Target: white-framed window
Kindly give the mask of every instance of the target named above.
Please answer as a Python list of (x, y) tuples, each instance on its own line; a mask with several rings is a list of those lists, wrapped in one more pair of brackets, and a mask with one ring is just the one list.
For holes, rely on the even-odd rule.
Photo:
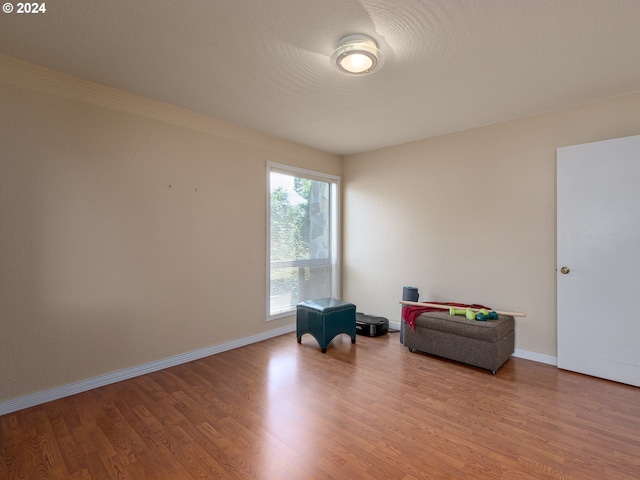
[(338, 298), (340, 290), (339, 253), (339, 205), (340, 177), (274, 163), (267, 162), (267, 319), (270, 320), (290, 315), (295, 311), (297, 303), (310, 299), (330, 297)]

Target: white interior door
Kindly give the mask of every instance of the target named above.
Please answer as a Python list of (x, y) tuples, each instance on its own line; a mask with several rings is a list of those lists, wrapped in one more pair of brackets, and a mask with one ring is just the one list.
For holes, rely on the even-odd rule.
[(640, 386), (640, 135), (631, 137), (561, 148), (557, 152), (557, 259), (558, 367), (633, 385)]

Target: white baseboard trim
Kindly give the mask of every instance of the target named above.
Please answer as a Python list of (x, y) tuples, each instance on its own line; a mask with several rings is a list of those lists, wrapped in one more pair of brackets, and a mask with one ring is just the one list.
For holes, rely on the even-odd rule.
[[(259, 334), (212, 346), (129, 368), (44, 391), (5, 401), (0, 403), (0, 416), (45, 403), (103, 386), (192, 361), (219, 353), (262, 341), (295, 331), (295, 324), (293, 324)], [(546, 364), (557, 366), (557, 357), (549, 355), (519, 349), (515, 349), (513, 356)], [(401, 327), (400, 323), (390, 322), (390, 327), (397, 330)]]
[(518, 349), (515, 349), (513, 356), (521, 358), (551, 365), (557, 366), (557, 357), (545, 354)]
[(295, 331), (297, 327), (293, 324), (262, 333), (189, 352), (110, 373), (17, 398), (0, 402), (0, 416), (83, 392), (156, 371), (185, 363), (275, 337)]

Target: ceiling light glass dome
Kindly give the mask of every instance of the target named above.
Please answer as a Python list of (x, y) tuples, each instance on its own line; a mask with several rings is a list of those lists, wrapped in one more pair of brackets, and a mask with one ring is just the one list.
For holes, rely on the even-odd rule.
[(351, 75), (364, 75), (372, 73), (380, 69), (384, 62), (384, 57), (381, 51), (378, 49), (375, 41), (369, 37), (364, 35), (355, 34), (343, 37), (339, 42), (337, 49), (331, 54), (331, 61), (341, 72)]

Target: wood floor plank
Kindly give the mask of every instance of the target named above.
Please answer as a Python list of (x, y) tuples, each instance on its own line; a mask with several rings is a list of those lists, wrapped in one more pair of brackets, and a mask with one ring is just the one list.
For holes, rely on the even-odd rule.
[(640, 476), (640, 389), (561, 370), (554, 367), (512, 357), (495, 375), (483, 370), (423, 354), (409, 352), (399, 343), (397, 331), (378, 338), (358, 337), (355, 346), (345, 334), (337, 336), (323, 355), (314, 338), (306, 334), (299, 345), (293, 333), (0, 417), (0, 480), (58, 478), (111, 480), (132, 479), (335, 479), (354, 478), (387, 480), (490, 479), (637, 480)]

